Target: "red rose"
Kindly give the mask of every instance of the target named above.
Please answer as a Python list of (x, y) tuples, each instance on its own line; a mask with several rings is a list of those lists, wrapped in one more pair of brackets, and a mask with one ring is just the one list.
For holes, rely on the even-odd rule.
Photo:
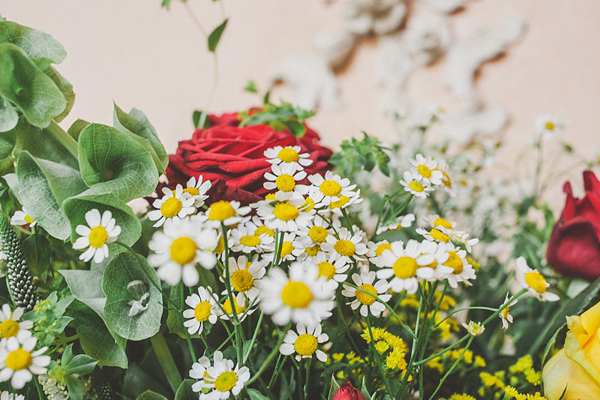
[(570, 182), (566, 182), (563, 189), (567, 196), (565, 206), (560, 218), (554, 226), (548, 246), (546, 255), (549, 263), (556, 271), (564, 275), (578, 277), (589, 280), (600, 278), (600, 183), (592, 171), (584, 171), (583, 175), (586, 194), (582, 199), (573, 198)]
[(334, 395), (333, 400), (365, 400), (361, 393), (357, 389), (353, 387), (350, 381), (348, 381), (340, 386), (336, 394)]
[(328, 161), (333, 151), (319, 144), (320, 136), (308, 127), (301, 138), (296, 137), (287, 131), (277, 131), (266, 125), (257, 125), (241, 127), (236, 126), (236, 114), (225, 114), (219, 117), (209, 115), (209, 128), (196, 130), (190, 140), (181, 141), (175, 154), (170, 156), (170, 162), (166, 172), (171, 187), (179, 183), (184, 185), (189, 178), (201, 175), (204, 179), (212, 181), (211, 197), (226, 200), (238, 200), (245, 204), (261, 200), (268, 191), (263, 188), (264, 174), (271, 166), (264, 156), (264, 150), (277, 146), (301, 146), (301, 153), (308, 153), (313, 163), (305, 169), (308, 174), (323, 173), (331, 167)]

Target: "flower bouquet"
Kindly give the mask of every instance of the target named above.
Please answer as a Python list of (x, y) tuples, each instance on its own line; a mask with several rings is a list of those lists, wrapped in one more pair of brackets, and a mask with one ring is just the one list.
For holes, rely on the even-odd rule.
[[(2, 174), (0, 230), (4, 278), (0, 280), (0, 399), (413, 399), (545, 399), (596, 398), (600, 379), (596, 354), (598, 306), (570, 319), (595, 301), (600, 286), (558, 276), (544, 261), (544, 243), (550, 239), (549, 257), (560, 271), (582, 270), (577, 266), (597, 259), (597, 218), (598, 182), (590, 171), (585, 174), (587, 198), (577, 201), (567, 187), (567, 206), (552, 234), (553, 216), (536, 191), (511, 201), (494, 192), (487, 197), (505, 202), (485, 206), (481, 191), (456, 178), (457, 174), (477, 176), (474, 164), (441, 148), (422, 141), (428, 127), (419, 127), (418, 147), (396, 144), (387, 147), (371, 135), (345, 143), (337, 154), (319, 144), (319, 136), (305, 122), (313, 113), (282, 102), (222, 116), (203, 114), (192, 139), (181, 142), (176, 154), (168, 156), (148, 118), (136, 108), (127, 113), (115, 105), (113, 127), (77, 120), (66, 132), (58, 124), (69, 112), (75, 98), (71, 84), (53, 67), (66, 57), (63, 47), (47, 34), (4, 20), (0, 22), (0, 165)], [(480, 249), (512, 241), (515, 245), (507, 253)], [(573, 241), (585, 248), (583, 262), (567, 249)], [(143, 197), (148, 205), (134, 210), (130, 202)], [(542, 213), (542, 225), (531, 222), (531, 211)], [(597, 269), (577, 274), (589, 279), (599, 276)]]

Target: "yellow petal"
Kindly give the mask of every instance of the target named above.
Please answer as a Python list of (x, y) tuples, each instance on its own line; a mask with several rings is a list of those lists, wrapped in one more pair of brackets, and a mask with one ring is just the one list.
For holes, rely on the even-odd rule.
[(567, 357), (564, 348), (554, 355), (546, 364), (543, 369), (542, 373), (545, 395), (548, 400), (559, 400), (566, 386), (567, 390), (562, 400), (600, 399), (600, 387), (594, 379), (584, 371), (580, 365)]

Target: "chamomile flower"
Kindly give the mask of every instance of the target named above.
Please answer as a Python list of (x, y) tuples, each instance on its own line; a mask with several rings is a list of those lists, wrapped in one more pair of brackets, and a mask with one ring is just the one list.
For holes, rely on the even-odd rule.
[(325, 253), (321, 252), (310, 262), (318, 267), (319, 272), (318, 277), (325, 277), (326, 281), (325, 284), (330, 286), (331, 290), (335, 290), (339, 284), (345, 281), (348, 275), (345, 272), (350, 268), (350, 264), (343, 258), (337, 258), (332, 254), (328, 256)]
[(28, 225), (31, 227), (35, 226), (37, 223), (29, 214), (25, 208), (23, 206), (22, 210), (16, 211), (15, 212), (11, 218), (11, 222), (10, 220), (11, 225), (16, 225), (21, 226)]
[(460, 281), (469, 286), (472, 284), (468, 281), (476, 278), (475, 271), (473, 267), (468, 263), (466, 251), (461, 249), (450, 243), (446, 243), (439, 246), (444, 246), (449, 258), (441, 265), (454, 269), (453, 272), (449, 274), (447, 278), (449, 285), (453, 288), (457, 288)]
[(44, 347), (34, 352), (38, 340), (27, 331), (21, 331), (15, 336), (4, 339), (0, 342), (0, 382), (4, 382), (9, 381), (14, 389), (20, 389), (24, 387), (27, 382), (31, 381), (34, 374), (37, 375), (45, 374), (48, 366), (51, 360), (50, 356), (42, 355), (49, 347)]
[(18, 394), (10, 393), (6, 391), (2, 391), (0, 395), (0, 400), (25, 400), (25, 397), (22, 395)]
[(341, 294), (349, 298), (354, 297), (356, 299), (349, 303), (352, 309), (355, 310), (360, 307), (359, 313), (364, 317), (368, 317), (369, 311), (373, 316), (377, 317), (387, 308), (373, 296), (379, 297), (382, 301), (386, 302), (390, 300), (391, 295), (386, 293), (389, 287), (388, 282), (382, 279), (375, 283), (376, 275), (376, 271), (369, 271), (371, 272), (352, 275), (352, 279), (357, 287), (363, 290), (359, 290), (346, 284), (343, 285), (344, 289)]
[(473, 252), (471, 248), (479, 242), (478, 238), (469, 238), (469, 234), (465, 232), (461, 231), (449, 231), (448, 233), (452, 241), (460, 245), (464, 246), (469, 253)]
[(327, 171), (324, 177), (319, 174), (315, 174), (308, 177), (308, 179), (313, 185), (309, 195), (317, 206), (323, 205), (328, 206), (333, 202), (339, 201), (343, 195), (348, 198), (350, 198), (356, 193), (352, 190), (357, 186), (350, 184), (350, 180), (346, 178), (342, 178), (338, 175), (333, 174), (331, 171)]
[(439, 227), (434, 227), (429, 230), (422, 228), (417, 228), (415, 232), (421, 235), (428, 241), (433, 241), (445, 243), (449, 243), (451, 240), (450, 236), (445, 228), (438, 226)]
[(300, 153), (302, 150), (300, 146), (274, 146), (276, 147), (265, 150), (264, 155), (269, 163), (277, 165), (286, 164), (293, 166), (297, 170), (303, 170), (307, 166), (311, 165), (313, 161), (309, 157), (311, 156), (307, 153)]
[(360, 190), (356, 190), (358, 191), (350, 197), (342, 195), (337, 201), (332, 201), (329, 205), (329, 210), (333, 213), (338, 215), (342, 215), (342, 210), (347, 208), (353, 205), (361, 203), (364, 199), (360, 197)]
[(331, 235), (327, 237), (326, 242), (321, 245), (322, 249), (327, 253), (335, 255), (335, 258), (343, 258), (347, 261), (349, 261), (353, 258), (360, 261), (364, 261), (367, 250), (368, 252), (367, 246), (364, 242), (364, 233), (360, 232), (353, 234), (345, 227), (338, 230), (338, 237)]
[(304, 195), (308, 193), (309, 187), (305, 185), (298, 184), (297, 182), (302, 181), (307, 175), (305, 171), (296, 171), (296, 168), (291, 164), (274, 164), (271, 168), (272, 173), (267, 171), (264, 175), (266, 180), (263, 186), (267, 190), (271, 191), (276, 189), (283, 192), (290, 193), (294, 193), (300, 195)]
[(183, 316), (186, 320), (183, 324), (187, 329), (190, 335), (202, 333), (204, 323), (209, 323), (213, 325), (217, 322), (215, 299), (212, 293), (212, 289), (210, 287), (206, 288), (202, 286), (198, 288), (198, 294), (194, 293), (186, 298), (185, 302), (190, 308), (183, 311)]
[(444, 264), (449, 260), (449, 253), (446, 248), (445, 244), (432, 241), (425, 241), (421, 243), (422, 258), (425, 254), (433, 258), (432, 263), (426, 266), (433, 269), (433, 275), (426, 280), (431, 282), (435, 281), (441, 281), (448, 278), (454, 271), (454, 269)]
[(206, 194), (212, 185), (211, 181), (207, 180), (203, 182), (203, 176), (201, 175), (197, 177), (191, 177), (186, 183), (186, 188), (183, 189), (183, 192), (188, 194), (195, 200), (194, 207), (198, 208), (202, 206), (205, 202), (209, 195)]
[[(295, 233), (284, 233), (282, 241), (280, 247), (280, 251), (279, 256), (281, 261), (291, 260), (295, 260), (304, 252), (305, 248), (303, 244), (299, 239)], [(272, 257), (266, 256), (267, 260), (272, 260)]]
[(564, 123), (558, 118), (550, 114), (545, 114), (536, 118), (535, 122), (536, 132), (539, 137), (544, 140), (548, 140), (555, 139), (564, 129)]
[(175, 192), (165, 187), (163, 189), (162, 187), (163, 197), (154, 201), (152, 205), (156, 210), (148, 212), (148, 220), (155, 221), (154, 227), (159, 227), (166, 223), (168, 225), (173, 224), (178, 225), (181, 219), (196, 212), (196, 208), (194, 207), (195, 199), (188, 193), (184, 193), (183, 188), (179, 183), (176, 187)]
[[(213, 363), (212, 367), (208, 358), (204, 356), (193, 364), (190, 376), (199, 381), (192, 385), (193, 392), (200, 392), (199, 400), (224, 400), (234, 396), (238, 396), (246, 383), (250, 377), (249, 369), (245, 366), (241, 368), (232, 361), (223, 358), (223, 354), (219, 351), (215, 351), (213, 358)], [(207, 393), (204, 389), (208, 389)]]
[(231, 241), (232, 239), (231, 247), (232, 251), (248, 253), (254, 251), (258, 253), (270, 252), (274, 251), (274, 238), (266, 232), (260, 232), (255, 224), (249, 221), (242, 225), (239, 225), (235, 228), (231, 230)]
[(381, 234), (388, 231), (399, 231), (406, 228), (410, 227), (415, 220), (415, 215), (411, 213), (398, 217), (396, 222), (379, 227), (376, 232), (377, 235)]
[(33, 326), (33, 321), (24, 321), (18, 322), (23, 315), (25, 310), (21, 307), (17, 307), (13, 312), (8, 304), (3, 304), (0, 313), (0, 334), (1, 338), (7, 338), (15, 336), (22, 331), (26, 331), (30, 330)]
[(154, 252), (148, 256), (148, 263), (157, 269), (157, 276), (172, 286), (182, 280), (186, 286), (193, 286), (198, 283), (199, 275), (195, 264), (199, 264), (206, 269), (212, 269), (217, 261), (214, 252), (219, 242), (219, 237), (216, 230), (208, 227), (199, 227), (196, 219), (187, 219), (178, 226), (170, 225), (165, 226), (164, 231), (156, 231), (147, 246)]
[[(238, 293), (237, 295), (233, 296), (236, 316), (239, 320), (243, 320), (247, 316), (251, 314), (256, 310), (256, 306), (258, 302), (258, 298), (248, 298), (242, 293)], [(228, 320), (233, 318), (233, 311), (229, 297), (225, 295), (225, 299), (223, 303), (220, 307), (217, 304), (216, 313), (218, 317), (224, 320)]]
[(449, 197), (455, 197), (457, 193), (456, 187), (452, 179), (449, 174), (449, 166), (444, 160), (440, 160), (438, 164), (437, 169), (442, 172), (443, 177), (442, 178), (442, 182), (444, 190), (451, 196)]
[[(250, 298), (256, 298), (259, 292), (259, 281), (262, 279), (266, 272), (265, 263), (266, 265), (266, 260), (256, 258), (250, 261), (247, 256), (241, 255), (236, 260), (233, 256), (229, 258), (229, 273), (232, 289), (238, 292), (243, 293)], [(224, 276), (220, 278), (223, 283), (225, 280)]]
[(428, 183), (434, 185), (442, 185), (443, 176), (442, 172), (436, 169), (437, 163), (430, 157), (425, 157), (421, 154), (417, 154), (415, 160), (410, 160), (410, 164), (415, 168), (411, 171), (414, 176), (419, 176), (423, 182)]
[(517, 298), (510, 302), (509, 303), (510, 295), (507, 293), (505, 300), (502, 306), (506, 306), (507, 307), (503, 308), (499, 315), (502, 321), (503, 329), (507, 329), (510, 323), (514, 322), (513, 321), (513, 317), (510, 313), (510, 308), (516, 304), (517, 302)]
[(367, 245), (368, 249), (367, 256), (372, 263), (379, 267), (383, 267), (381, 256), (385, 250), (391, 250), (391, 243), (386, 240), (376, 242), (368, 242)]
[(384, 268), (376, 272), (379, 279), (386, 279), (393, 278), (389, 282), (391, 290), (397, 293), (406, 290), (408, 294), (413, 294), (417, 291), (419, 280), (430, 279), (434, 274), (434, 270), (430, 266), (435, 260), (433, 256), (429, 254), (423, 254), (422, 248), (422, 244), (414, 240), (410, 240), (404, 245), (402, 241), (392, 242), (390, 250), (384, 250), (381, 256), (381, 263)]
[(306, 325), (315, 324), (330, 316), (334, 305), (332, 292), (323, 284), (325, 278), (318, 278), (319, 271), (317, 267), (312, 265), (303, 265), (297, 262), (291, 264), (289, 268), (289, 276), (279, 267), (272, 268), (269, 273), (261, 282), (261, 300), (259, 306), (263, 312), (272, 316), (273, 322), (278, 325), (284, 325), (291, 321), (295, 323), (301, 322)]
[(244, 216), (250, 212), (251, 208), (247, 206), (243, 207), (240, 206), (240, 202), (236, 201), (226, 201), (222, 200), (211, 204), (206, 214), (209, 220), (217, 227), (222, 223), (227, 226), (231, 226), (239, 223), (244, 220)]
[(93, 209), (85, 213), (85, 219), (88, 225), (78, 225), (75, 232), (81, 236), (73, 244), (73, 248), (79, 250), (87, 247), (87, 249), (78, 257), (85, 262), (93, 259), (95, 263), (101, 263), (109, 254), (108, 243), (114, 242), (121, 232), (121, 228), (116, 225), (116, 220), (112, 218), (112, 214), (109, 210), (105, 210), (101, 216), (99, 209)]
[(318, 349), (318, 344), (323, 344), (329, 340), (329, 336), (322, 332), (321, 324), (315, 324), (305, 325), (302, 323), (298, 323), (296, 327), (297, 332), (291, 329), (287, 332), (279, 349), (280, 353), (284, 355), (290, 355), (296, 353), (296, 360), (299, 361), (303, 358), (312, 358), (313, 354), (315, 354), (317, 359), (322, 362), (327, 362), (327, 356), (322, 350)]
[(467, 324), (468, 323), (463, 323), (462, 326), (466, 329), (467, 329), (468, 333), (473, 336), (478, 336), (482, 334), (485, 330), (485, 328), (482, 324), (478, 322), (471, 321)]
[(404, 190), (408, 192), (419, 198), (426, 198), (433, 189), (430, 187), (428, 182), (423, 182), (420, 175), (415, 175), (408, 171), (403, 173), (403, 180), (399, 180), (400, 184), (406, 189)]
[(327, 221), (322, 218), (317, 214), (313, 219), (310, 220), (306, 226), (299, 230), (299, 235), (304, 245), (307, 247), (314, 245), (320, 245), (325, 242), (329, 233), (329, 226)]
[(539, 271), (531, 269), (528, 265), (524, 257), (519, 257), (516, 261), (516, 275), (517, 281), (533, 295), (541, 301), (555, 301), (559, 300), (559, 296), (556, 295), (547, 291), (549, 284)]
[(314, 213), (314, 210), (306, 211), (304, 199), (296, 197), (291, 193), (277, 192), (273, 201), (262, 201), (258, 203), (257, 214), (265, 221), (265, 225), (271, 229), (277, 229), (284, 232), (295, 232), (307, 226)]

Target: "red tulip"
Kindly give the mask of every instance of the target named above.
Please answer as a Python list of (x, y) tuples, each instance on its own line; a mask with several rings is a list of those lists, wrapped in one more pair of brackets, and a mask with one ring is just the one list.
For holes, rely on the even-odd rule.
[(600, 183), (592, 171), (583, 172), (584, 185), (586, 193), (582, 199), (574, 198), (570, 183), (566, 182), (563, 189), (567, 196), (565, 206), (559, 219), (554, 226), (548, 245), (546, 257), (550, 265), (558, 272), (564, 275), (578, 277), (589, 280), (593, 280), (600, 277)]
[(334, 396), (332, 400), (365, 400), (360, 391), (353, 387), (350, 381), (348, 381), (340, 386), (340, 387)]

